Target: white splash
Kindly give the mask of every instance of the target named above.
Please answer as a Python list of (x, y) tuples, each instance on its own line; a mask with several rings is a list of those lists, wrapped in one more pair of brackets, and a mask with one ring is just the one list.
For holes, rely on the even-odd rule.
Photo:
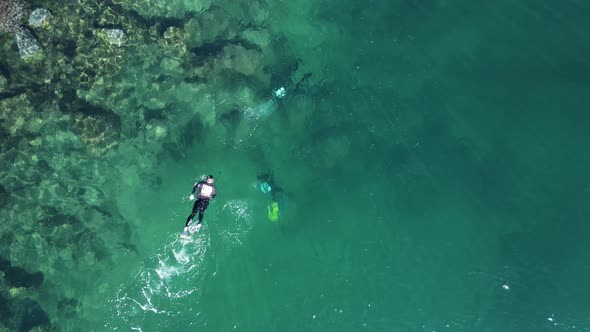
[[(144, 312), (174, 317), (183, 311), (175, 309), (177, 301), (168, 301), (171, 299), (176, 300), (187, 296), (199, 291), (199, 285), (206, 274), (198, 267), (202, 266), (210, 240), (208, 232), (201, 231), (200, 235), (194, 237), (189, 241), (179, 239), (176, 233), (171, 235), (169, 243), (150, 256), (139, 269), (135, 277), (127, 284), (121, 286), (114, 299), (116, 316), (124, 321), (129, 327), (133, 327), (135, 322), (142, 319)], [(192, 285), (189, 289), (186, 285)]]

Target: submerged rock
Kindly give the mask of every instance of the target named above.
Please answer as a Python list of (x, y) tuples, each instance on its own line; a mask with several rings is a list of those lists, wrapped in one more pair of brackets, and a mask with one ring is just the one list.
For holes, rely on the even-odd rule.
[(42, 50), (38, 42), (29, 30), (25, 28), (21, 28), (16, 34), (17, 44), (20, 56), (21, 59), (28, 62), (37, 60), (42, 57)]
[(25, 133), (30, 133), (31, 125), (35, 120), (35, 114), (32, 106), (26, 94), (20, 94), (20, 95), (5, 99), (0, 100), (0, 127), (6, 128), (6, 132), (11, 135), (19, 135)]
[(18, 331), (29, 331), (36, 327), (42, 328), (41, 331), (45, 328), (49, 328), (50, 324), (50, 320), (47, 313), (43, 309), (38, 302), (30, 299), (24, 299), (17, 307), (17, 311), (15, 316), (19, 318), (20, 322), (18, 327)]
[(70, 318), (74, 318), (76, 315), (76, 308), (78, 305), (78, 301), (75, 299), (66, 297), (58, 301), (57, 306), (58, 309), (65, 317)]
[(184, 71), (182, 67), (182, 63), (176, 59), (172, 58), (164, 58), (160, 63), (160, 69), (162, 74), (167, 76), (174, 77), (181, 77), (184, 73)]
[(25, 2), (21, 0), (13, 0), (9, 1), (3, 0), (0, 3), (0, 32), (8, 32), (12, 33), (18, 31), (20, 28), (21, 20), (23, 16), (25, 6)]
[(9, 289), (9, 296), (13, 298), (23, 296), (25, 293), (26, 295), (26, 288), (22, 287), (14, 287)]
[(265, 49), (270, 46), (273, 37), (269, 31), (265, 29), (248, 29), (240, 32), (240, 37), (256, 46), (261, 50)]
[(0, 185), (0, 209), (4, 207), (8, 202), (9, 195), (4, 186)]
[(99, 26), (121, 26), (124, 22), (124, 17), (111, 7), (107, 5), (107, 6), (103, 7), (99, 14), (97, 22)]
[(47, 27), (51, 18), (51, 13), (46, 9), (42, 7), (38, 8), (36, 8), (29, 17), (29, 22), (28, 20), (29, 26), (30, 26), (34, 28), (40, 28)]
[(152, 96), (150, 97), (146, 97), (146, 99), (142, 102), (143, 106), (150, 110), (160, 110), (164, 109), (166, 105), (166, 101), (162, 98), (156, 97), (157, 96)]
[(211, 0), (174, 1), (160, 0), (146, 0), (132, 1), (116, 0), (112, 2), (117, 4), (130, 11), (134, 11), (147, 18), (160, 17), (178, 18), (181, 19), (189, 12), (193, 12), (197, 13), (205, 10), (210, 7), (213, 1)]
[(94, 155), (101, 155), (112, 148), (117, 147), (120, 134), (120, 121), (116, 115), (112, 114), (107, 115), (99, 114), (87, 114), (79, 113), (74, 116), (73, 129), (88, 148), (90, 153)]
[(24, 269), (19, 267), (14, 267), (10, 261), (1, 257), (0, 258), (0, 271), (2, 271), (4, 275), (4, 279), (11, 287), (16, 289), (21, 288), (36, 287), (42, 284), (44, 279), (44, 275), (40, 272), (30, 273)]
[(164, 38), (158, 42), (162, 45), (166, 55), (176, 58), (181, 58), (187, 54), (187, 46), (184, 41), (185, 40), (186, 32), (181, 28), (171, 26), (166, 29), (162, 36)]
[(222, 53), (212, 61), (206, 65), (202, 67), (204, 71), (205, 76), (217, 75), (221, 72), (226, 71), (237, 73), (247, 77), (256, 79), (265, 86), (269, 88), (270, 80), (270, 74), (264, 70), (265, 65), (267, 64), (262, 53), (256, 50), (247, 49), (242, 46), (232, 44), (224, 47)]
[(95, 31), (96, 36), (102, 41), (110, 45), (115, 46), (124, 46), (127, 40), (127, 37), (125, 33), (122, 29), (112, 29), (102, 28), (104, 29), (99, 29)]
[(145, 128), (146, 140), (149, 142), (159, 141), (163, 139), (168, 135), (168, 131), (167, 127), (163, 121), (159, 121), (155, 120), (147, 124)]
[(9, 331), (8, 327), (6, 327), (6, 326), (12, 318), (13, 314), (10, 301), (6, 297), (5, 299), (0, 292), (0, 317), (2, 317), (2, 321), (0, 323), (0, 331)]
[(8, 87), (8, 81), (4, 76), (0, 74), (0, 93), (1, 93), (5, 92)]
[(237, 35), (241, 28), (240, 25), (240, 21), (230, 15), (222, 8), (215, 6), (196, 17), (191, 18), (185, 25), (187, 33), (185, 37), (187, 45), (192, 48), (203, 46), (205, 44), (215, 43), (224, 40), (231, 40)]

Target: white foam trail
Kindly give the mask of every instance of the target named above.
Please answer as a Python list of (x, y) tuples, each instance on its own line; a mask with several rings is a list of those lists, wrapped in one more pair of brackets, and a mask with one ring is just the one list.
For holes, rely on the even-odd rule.
[(244, 110), (244, 115), (248, 120), (255, 121), (259, 121), (259, 120), (267, 117), (277, 110), (277, 106), (276, 102), (272, 99), (268, 99), (255, 107), (249, 107)]
[[(183, 302), (173, 301), (200, 292), (199, 286), (207, 274), (202, 268), (205, 256), (211, 243), (211, 231), (218, 235), (214, 238), (222, 238), (217, 248), (223, 248), (228, 252), (233, 248), (242, 244), (242, 240), (252, 228), (253, 222), (248, 203), (243, 200), (230, 200), (224, 204), (217, 214), (207, 216), (217, 226), (210, 231), (208, 225), (204, 224), (200, 231), (189, 240), (180, 240), (175, 233), (169, 238), (170, 242), (162, 248), (155, 251), (144, 263), (130, 282), (120, 287), (113, 301), (115, 310), (114, 315), (125, 323), (126, 327), (141, 330), (137, 323), (146, 319), (146, 311), (151, 314), (162, 315), (173, 318), (186, 312)], [(120, 326), (119, 322), (113, 322), (115, 326)], [(164, 325), (165, 320), (159, 319)]]
[[(135, 277), (127, 284), (121, 286), (114, 299), (115, 316), (122, 319), (128, 327), (142, 330), (137, 325), (137, 321), (141, 321), (145, 312), (173, 317), (183, 311), (174, 309), (179, 304), (175, 300), (188, 296), (199, 290), (198, 286), (205, 275), (203, 271), (197, 268), (202, 265), (210, 241), (210, 237), (204, 226), (198, 235), (188, 241), (178, 239), (175, 233), (169, 243), (151, 255), (149, 260), (142, 265)], [(132, 294), (132, 290), (136, 290), (136, 294)], [(130, 290), (130, 294), (124, 290)], [(190, 289), (186, 287), (192, 285)]]

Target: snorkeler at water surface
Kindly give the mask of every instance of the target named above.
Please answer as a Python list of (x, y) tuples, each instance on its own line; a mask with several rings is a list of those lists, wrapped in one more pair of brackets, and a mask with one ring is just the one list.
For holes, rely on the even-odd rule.
[(203, 220), (204, 213), (208, 206), (211, 198), (215, 198), (216, 194), (216, 188), (214, 184), (214, 178), (212, 175), (208, 175), (205, 181), (200, 181), (194, 184), (190, 197), (189, 198), (191, 201), (195, 199), (195, 192), (197, 192), (197, 199), (194, 204), (191, 214), (188, 217), (185, 226), (181, 235), (182, 239), (188, 237), (189, 225), (193, 220), (194, 216), (198, 213), (198, 221), (196, 225), (196, 232), (200, 229), (202, 220)]

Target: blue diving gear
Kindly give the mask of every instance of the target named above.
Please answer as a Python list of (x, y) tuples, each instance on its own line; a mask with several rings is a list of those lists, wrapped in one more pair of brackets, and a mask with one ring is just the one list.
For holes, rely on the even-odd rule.
[(266, 182), (261, 183), (260, 186), (260, 190), (264, 193), (266, 194), (271, 192), (272, 188), (269, 183), (265, 181)]

